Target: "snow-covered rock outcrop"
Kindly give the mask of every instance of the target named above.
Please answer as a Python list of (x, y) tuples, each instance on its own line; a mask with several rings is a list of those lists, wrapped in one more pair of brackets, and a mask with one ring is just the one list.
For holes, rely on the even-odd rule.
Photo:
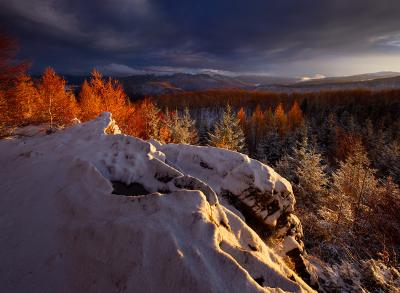
[[(166, 157), (166, 162), (170, 165), (186, 174), (197, 178), (205, 182), (219, 195), (250, 208), (252, 213), (259, 218), (261, 222), (272, 229), (277, 227), (278, 222), (283, 222), (283, 218), (287, 218), (294, 210), (295, 199), (293, 193), (291, 185), (287, 180), (279, 175), (270, 167), (237, 152), (211, 147), (187, 145), (166, 144), (154, 143), (157, 147)], [(301, 242), (302, 233), (300, 225), (297, 225), (298, 231), (295, 241)], [(285, 232), (286, 234), (290, 229), (288, 228)]]
[(303, 233), (301, 224), (297, 216), (293, 214), (295, 201), (291, 185), (287, 180), (279, 175), (270, 167), (241, 153), (212, 147), (197, 146), (182, 144), (162, 144), (156, 141), (151, 141), (154, 146), (166, 156), (165, 162), (183, 173), (201, 180), (211, 187), (225, 205), (233, 210), (238, 209), (250, 226), (265, 240), (274, 239), (275, 249), (289, 256), (295, 264), (296, 270), (308, 283), (316, 284), (316, 276), (311, 272), (311, 268), (304, 257)]
[[(4, 292), (236, 292), (308, 292), (312, 291), (260, 238), (233, 209), (220, 204), (219, 197), (225, 190), (245, 202), (251, 198), (243, 196), (250, 185), (263, 193), (269, 192), (278, 205), (279, 215), (269, 212), (261, 215), (272, 226), (279, 224), (279, 218), (293, 210), (294, 199), (289, 184), (272, 170), (244, 157), (238, 161), (229, 158), (223, 167), (223, 151), (207, 148), (199, 151), (199, 158), (218, 173), (212, 174), (191, 168), (184, 158), (185, 146), (153, 145), (139, 139), (120, 134), (110, 115), (105, 113), (95, 120), (47, 135), (24, 136), (20, 130), (21, 137), (0, 141), (0, 250), (0, 283)], [(220, 158), (219, 167), (215, 166), (216, 158)], [(203, 157), (214, 157), (212, 163)]]

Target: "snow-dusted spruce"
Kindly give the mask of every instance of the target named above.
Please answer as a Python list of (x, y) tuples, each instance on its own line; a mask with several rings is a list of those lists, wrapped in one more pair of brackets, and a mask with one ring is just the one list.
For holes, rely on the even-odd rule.
[[(269, 191), (279, 207), (292, 211), (294, 201), (289, 184), (269, 168), (236, 153), (210, 148), (192, 149), (188, 146), (160, 146), (158, 150), (151, 144), (142, 140), (120, 134), (110, 115), (105, 113), (95, 120), (47, 135), (37, 129), (19, 130), (19, 137), (0, 141), (0, 222), (1, 264), (0, 282), (3, 292), (219, 292), (308, 292), (312, 291), (239, 216), (221, 204), (213, 189), (219, 193), (224, 190), (238, 195), (251, 185), (263, 192)], [(272, 225), (278, 216), (273, 213), (265, 213), (266, 218)], [(180, 166), (179, 170), (167, 164), (169, 160)], [(197, 173), (200, 179), (189, 175)], [(197, 159), (193, 149), (199, 152)], [(189, 160), (194, 160), (190, 168)]]
[(240, 125), (240, 121), (233, 112), (232, 114), (231, 105), (227, 104), (225, 109), (221, 120), (214, 125), (214, 131), (209, 133), (209, 145), (235, 151), (241, 151), (245, 146), (245, 139), (243, 131)]

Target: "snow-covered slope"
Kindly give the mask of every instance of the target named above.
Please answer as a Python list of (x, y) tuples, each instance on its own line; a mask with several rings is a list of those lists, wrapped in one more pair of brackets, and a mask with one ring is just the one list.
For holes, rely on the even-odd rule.
[[(290, 210), (294, 206), (288, 193), (290, 185), (269, 169), (265, 170), (253, 162), (231, 161), (226, 168), (232, 178), (201, 175), (172, 154), (184, 146), (157, 147), (145, 141), (120, 134), (109, 114), (104, 113), (98, 119), (47, 135), (36, 130), (19, 131), (19, 137), (0, 141), (0, 278), (1, 290), (5, 292), (261, 292), (307, 292), (312, 291), (260, 238), (240, 217), (219, 203), (218, 194), (225, 189), (238, 196), (244, 187), (238, 174), (254, 174), (253, 185), (263, 191), (274, 190), (289, 197), (278, 204)], [(208, 155), (223, 158), (226, 151), (207, 149)], [(117, 195), (122, 193), (133, 196)]]

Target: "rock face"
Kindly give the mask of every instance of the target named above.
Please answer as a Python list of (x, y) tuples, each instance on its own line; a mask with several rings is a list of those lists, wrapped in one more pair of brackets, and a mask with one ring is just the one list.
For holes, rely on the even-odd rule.
[(226, 200), (237, 201), (245, 206), (292, 249), (302, 248), (299, 223), (292, 214), (294, 199), (290, 184), (268, 167), (237, 153), (217, 149), (177, 145), (152, 144), (133, 137), (122, 135), (107, 112), (95, 120), (47, 135), (39, 131), (32, 137), (20, 130), (21, 137), (0, 141), (0, 227), (1, 259), (0, 282), (5, 292), (190, 292), (308, 292), (312, 291), (244, 221), (243, 216)]

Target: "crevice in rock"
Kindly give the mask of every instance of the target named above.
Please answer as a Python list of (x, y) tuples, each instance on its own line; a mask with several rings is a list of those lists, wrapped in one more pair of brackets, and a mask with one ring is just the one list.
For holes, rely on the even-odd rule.
[(297, 248), (287, 252), (287, 256), (290, 257), (293, 262), (295, 266), (295, 271), (303, 280), (304, 281), (314, 289), (318, 290), (320, 288), (319, 287), (318, 283), (314, 283), (313, 280), (306, 263), (307, 262), (304, 257), (302, 251), (301, 251)]
[(261, 286), (263, 286), (263, 285), (265, 281), (263, 277), (261, 277), (253, 279)]
[(113, 190), (112, 194), (122, 195), (129, 196), (137, 196), (149, 194), (150, 192), (147, 191), (142, 184), (138, 183), (132, 183), (128, 185), (123, 182), (119, 181), (111, 181), (111, 182), (113, 186)]
[(224, 190), (223, 194), (228, 200), (230, 204), (231, 204), (241, 212), (245, 219), (245, 221), (261, 238), (265, 240), (273, 235), (274, 228), (266, 224), (263, 218), (255, 214), (252, 208), (245, 204), (236, 196)]
[(201, 167), (206, 169), (213, 170), (213, 168), (211, 167), (206, 163), (202, 161), (199, 163)]
[(248, 244), (248, 247), (253, 251), (258, 251), (257, 247), (253, 246), (250, 244)]

